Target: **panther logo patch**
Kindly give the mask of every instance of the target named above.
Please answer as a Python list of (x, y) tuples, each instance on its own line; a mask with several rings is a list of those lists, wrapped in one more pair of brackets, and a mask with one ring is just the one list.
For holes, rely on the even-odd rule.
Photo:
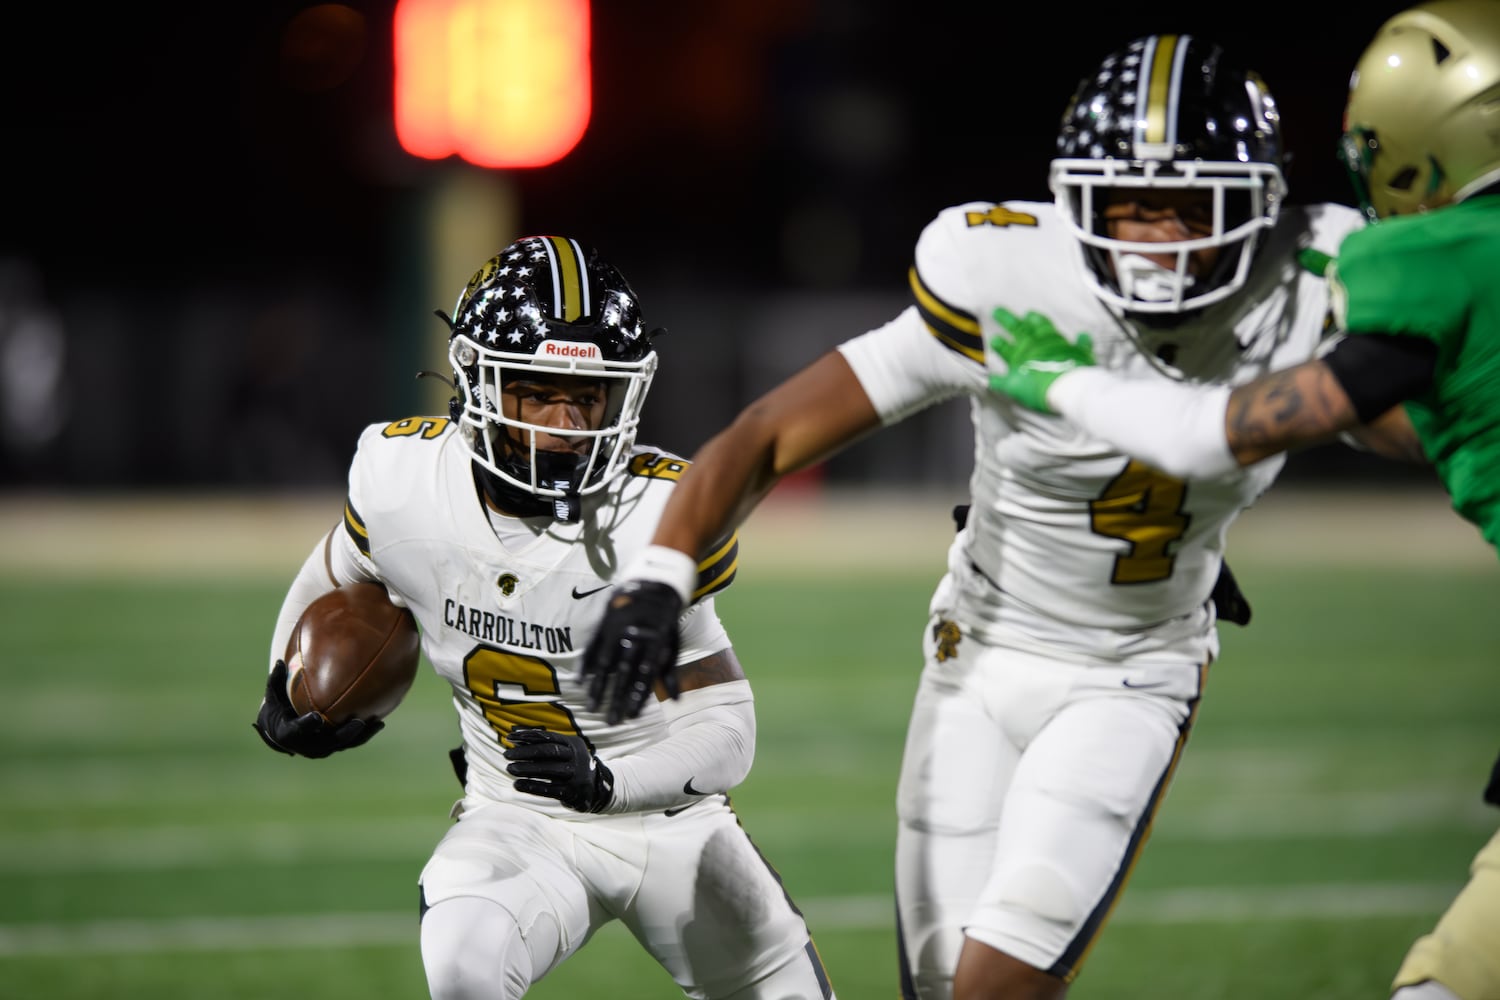
[(936, 658), (940, 663), (957, 656), (957, 647), (962, 637), (959, 627), (952, 621), (945, 619), (940, 619), (933, 627), (933, 635), (937, 645), (936, 652)]

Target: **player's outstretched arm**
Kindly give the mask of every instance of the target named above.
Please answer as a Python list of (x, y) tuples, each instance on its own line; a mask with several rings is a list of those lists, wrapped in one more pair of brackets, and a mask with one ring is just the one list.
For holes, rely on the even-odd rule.
[[(1219, 476), (1291, 449), (1334, 440), (1348, 433), (1381, 455), (1408, 460), (1425, 461), (1419, 440), (1399, 404), (1420, 394), (1431, 386), (1438, 352), (1434, 342), (1417, 336), (1361, 334), (1347, 336), (1326, 356), (1262, 376), (1240, 387), (1178, 383), (1162, 379), (1135, 379), (1098, 368), (1077, 366), (1056, 376), (1044, 388), (1045, 408), (1064, 416), (1095, 437), (1173, 476)], [(995, 391), (1006, 391), (992, 379)]]
[(1427, 463), (1428, 459), (1408, 414), (1403, 406), (1398, 405), (1368, 423), (1350, 429), (1345, 435), (1358, 447), (1389, 459), (1418, 463)]
[[(1172, 476), (1213, 478), (1294, 447), (1331, 440), (1360, 422), (1354, 408), (1335, 376), (1322, 361), (1311, 361), (1287, 370), (1271, 373), (1243, 386), (1185, 384), (1161, 379), (1134, 378), (1096, 367), (1075, 367), (1056, 375), (1044, 389), (1046, 411), (1062, 415), (1092, 436)], [(992, 376), (992, 390), (1008, 393)]]
[(730, 425), (711, 438), (696, 453), (665, 508), (653, 542), (698, 555), (717, 540), (728, 537), (783, 477), (825, 460), (879, 426), (879, 416), (842, 354), (831, 350), (746, 407)]
[(991, 341), (992, 350), (1005, 366), (990, 375), (990, 389), (1036, 411), (1064, 415), (1094, 436), (1173, 475), (1215, 475), (1261, 460), (1291, 448), (1326, 441), (1360, 424), (1359, 414), (1334, 369), (1319, 359), (1269, 374), (1236, 389), (1130, 378), (1096, 368), (1087, 333), (1070, 342), (1046, 317), (1034, 312), (1020, 318), (1000, 308), (994, 315), (1003, 332)]
[(665, 507), (650, 549), (617, 578), (617, 589), (581, 664), (580, 679), (588, 685), (588, 706), (592, 711), (607, 703), (611, 722), (636, 716), (658, 683), (671, 695), (675, 690), (676, 618), (689, 603), (696, 580), (696, 557), (737, 527), (781, 478), (825, 459), (879, 426), (880, 418), (842, 354), (832, 350), (747, 407), (729, 426), (709, 440), (694, 456)]
[(1292, 448), (1331, 440), (1340, 433), (1358, 425), (1359, 421), (1354, 405), (1330, 367), (1321, 360), (1312, 360), (1287, 369), (1270, 373), (1232, 391), (1229, 395), (1224, 424), (1226, 443), (1239, 465), (1248, 465)]

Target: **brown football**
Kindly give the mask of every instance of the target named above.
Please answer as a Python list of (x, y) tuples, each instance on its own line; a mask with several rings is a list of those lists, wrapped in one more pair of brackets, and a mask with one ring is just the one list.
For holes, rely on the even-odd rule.
[(324, 594), (307, 607), (293, 631), (285, 656), (288, 668), (288, 695), (293, 708), (300, 714), (315, 710), (335, 724), (354, 718), (383, 718), (396, 708), (415, 681), (420, 653), (419, 631), (410, 610), (392, 604), (383, 585), (372, 583), (353, 583)]

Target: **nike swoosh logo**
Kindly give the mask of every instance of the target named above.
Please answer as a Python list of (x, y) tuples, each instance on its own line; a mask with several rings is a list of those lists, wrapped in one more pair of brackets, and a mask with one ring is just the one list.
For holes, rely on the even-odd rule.
[[(683, 787), (683, 793), (693, 796), (704, 796), (711, 793), (699, 791), (692, 787), (692, 778), (689, 778)], [(664, 815), (668, 817), (674, 816), (686, 810), (697, 803), (690, 803), (681, 807), (665, 810)]]
[(582, 599), (593, 595), (610, 588), (613, 584), (606, 584), (599, 587), (585, 591), (580, 591), (576, 585), (572, 590), (570, 595), (575, 599)]
[(1167, 686), (1170, 682), (1166, 681), (1162, 681), (1146, 683), (1133, 683), (1129, 678), (1122, 680), (1122, 685), (1127, 688), (1136, 689), (1149, 689)]

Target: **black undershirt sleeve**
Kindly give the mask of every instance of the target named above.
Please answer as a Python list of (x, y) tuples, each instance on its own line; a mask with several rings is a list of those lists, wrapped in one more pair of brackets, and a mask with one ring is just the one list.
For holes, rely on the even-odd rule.
[(1420, 394), (1432, 386), (1438, 352), (1437, 344), (1427, 338), (1409, 335), (1357, 334), (1345, 336), (1323, 359), (1351, 401), (1361, 422), (1368, 423), (1399, 403)]

